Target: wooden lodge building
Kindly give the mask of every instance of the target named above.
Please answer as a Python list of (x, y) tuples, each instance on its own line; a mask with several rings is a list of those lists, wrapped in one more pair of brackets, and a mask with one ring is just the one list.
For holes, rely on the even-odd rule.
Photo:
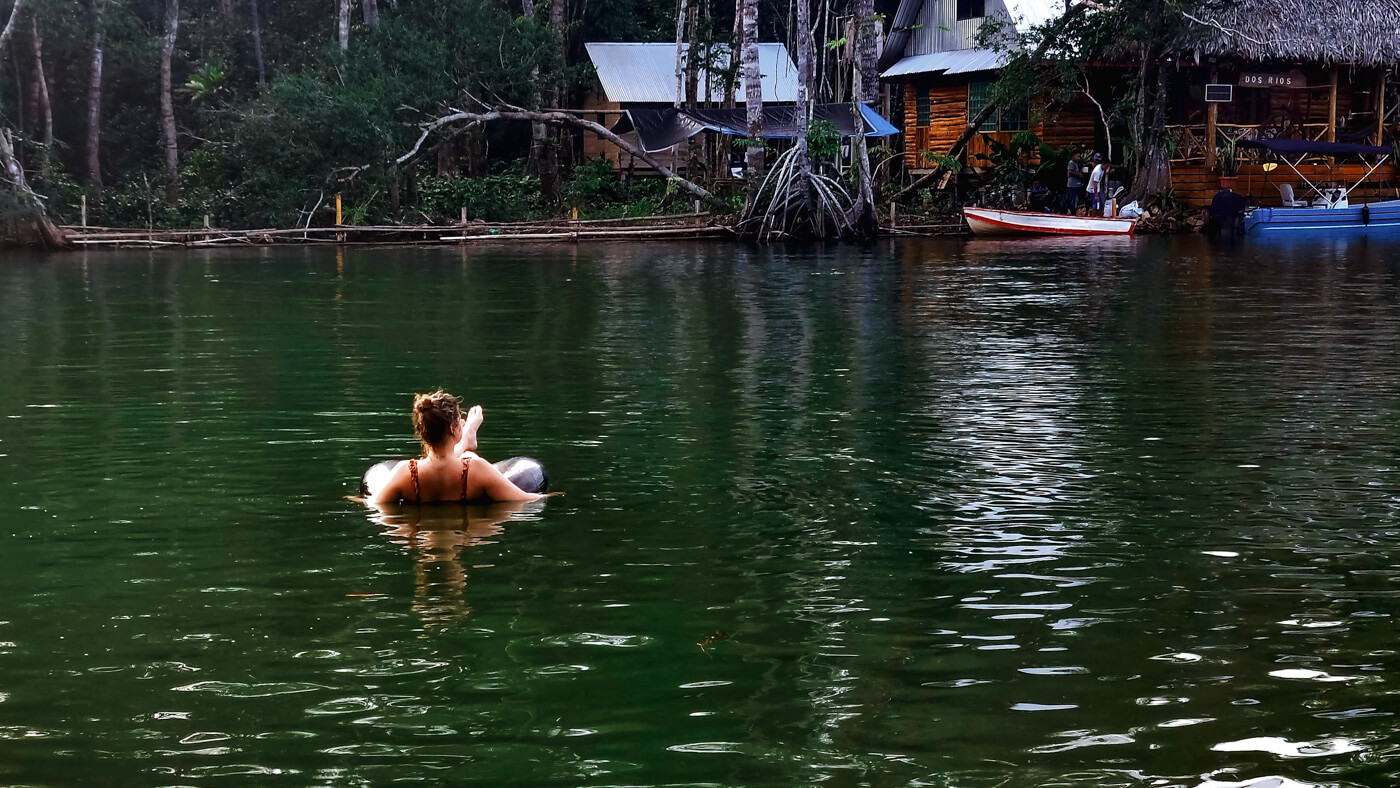
[[(586, 50), (597, 75), (597, 87), (584, 103), (582, 116), (610, 128), (616, 125), (626, 110), (670, 107), (675, 103), (678, 87), (676, 75), (676, 47), (675, 43), (591, 42), (586, 44)], [(759, 43), (761, 93), (765, 104), (795, 103), (797, 95), (797, 70), (785, 45), (778, 43)], [(584, 135), (584, 159), (605, 156), (623, 173), (652, 174), (649, 165), (592, 134)], [(698, 68), (696, 91), (700, 104), (721, 107), (728, 97), (722, 80), (703, 67)], [(734, 106), (745, 106), (745, 84), (741, 74), (736, 81), (733, 97)], [(666, 166), (674, 167), (674, 151), (668, 150), (652, 154)], [(716, 59), (728, 63), (728, 48), (716, 47)], [(628, 132), (622, 137), (638, 142), (636, 132)]]
[[(880, 62), (882, 77), (902, 86), (906, 168), (919, 175), (935, 167), (923, 153), (945, 154), (967, 125), (989, 100), (998, 71), (1006, 60), (1002, 52), (977, 47), (978, 32), (989, 19), (998, 18), (1022, 31), (1049, 22), (1064, 11), (1063, 0), (900, 0)], [(1024, 106), (999, 109), (967, 145), (962, 161), (973, 166), (988, 149), (989, 138), (1004, 144), (1017, 132), (1030, 130), (1052, 147), (1094, 147), (1098, 124), (1093, 105), (1086, 98), (1067, 107)]]
[[(1243, 139), (1288, 138), (1389, 145), (1396, 141), (1396, 83), (1392, 72), (1400, 59), (1400, 27), (1395, 0), (1241, 0), (1220, 7), (1203, 4), (1174, 61), (1177, 75), (1169, 84), (1167, 128), (1175, 194), (1188, 205), (1205, 205), (1219, 188), (1221, 153)], [(972, 116), (985, 104), (1004, 55), (976, 47), (977, 31), (996, 15), (1024, 30), (1063, 14), (1064, 0), (901, 0), (881, 63), (883, 77), (901, 85), (904, 99), (905, 163), (915, 174), (933, 167), (923, 152), (945, 154)], [(1083, 96), (1066, 106), (1003, 108), (990, 119), (964, 152), (963, 163), (977, 166), (990, 138), (1006, 143), (1015, 131), (1030, 130), (1051, 146), (1104, 150), (1105, 133), (1095, 107)], [(1280, 205), (1280, 185), (1289, 183), (1300, 198), (1311, 192), (1288, 167), (1265, 168), (1259, 154), (1239, 151), (1237, 189), (1262, 205)], [(1314, 157), (1298, 167), (1313, 184), (1354, 184), (1368, 169), (1359, 162)], [(1400, 197), (1395, 165), (1391, 160), (1371, 174), (1351, 195), (1352, 203)], [(1215, 100), (1206, 101), (1207, 84)]]

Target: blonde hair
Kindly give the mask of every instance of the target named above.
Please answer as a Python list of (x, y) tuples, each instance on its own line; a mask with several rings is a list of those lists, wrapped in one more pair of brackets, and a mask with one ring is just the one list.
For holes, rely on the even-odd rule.
[(451, 434), (461, 416), (460, 402), (456, 397), (439, 389), (433, 392), (416, 394), (413, 403), (412, 418), (415, 431), (425, 450), (443, 443)]

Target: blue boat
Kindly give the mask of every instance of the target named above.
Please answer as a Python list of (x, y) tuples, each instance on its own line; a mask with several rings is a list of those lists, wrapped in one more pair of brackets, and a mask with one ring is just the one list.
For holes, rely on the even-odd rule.
[[(1354, 205), (1349, 204), (1348, 195), (1395, 152), (1390, 147), (1291, 139), (1270, 140), (1240, 140), (1238, 147), (1265, 150), (1288, 165), (1317, 196), (1312, 203), (1299, 202), (1295, 207), (1257, 207), (1246, 212), (1243, 221), (1245, 231), (1250, 234), (1269, 235), (1293, 235), (1325, 233), (1400, 233), (1400, 199)], [(1331, 188), (1324, 191), (1307, 179), (1295, 166), (1308, 156), (1360, 156), (1370, 165), (1369, 157), (1377, 157), (1366, 174), (1351, 189)]]
[(1388, 233), (1400, 232), (1400, 199), (1353, 206), (1291, 208), (1287, 207), (1262, 207), (1246, 212), (1243, 220), (1246, 233), (1253, 234), (1291, 234), (1345, 231), (1349, 232)]

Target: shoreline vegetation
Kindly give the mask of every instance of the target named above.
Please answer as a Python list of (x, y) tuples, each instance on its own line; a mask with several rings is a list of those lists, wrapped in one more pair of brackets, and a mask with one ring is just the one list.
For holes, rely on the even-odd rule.
[[(877, 41), (892, 34), (898, 0), (798, 0), (789, 13), (759, 0), (387, 0), (196, 0), (0, 0), (0, 154), (0, 243), (62, 248), (146, 245), (150, 247), (304, 243), (443, 243), (727, 236), (762, 241), (966, 233), (959, 208), (977, 199), (1008, 208), (1035, 176), (1061, 171), (1070, 150), (1027, 138), (983, 155), (966, 148), (998, 107), (1024, 104), (1029, 91), (1054, 83), (1075, 91), (1078, 83), (1048, 67), (1169, 51), (1183, 32), (1180, 16), (1166, 0), (1068, 3), (1061, 17), (1018, 38), (984, 25), (987, 42), (1015, 58), (950, 150), (909, 155), (897, 138), (842, 137), (833, 123), (811, 118), (816, 104), (848, 105), (859, 130), (862, 103), (894, 116), (899, 93), (882, 94)], [(675, 43), (674, 106), (698, 109), (746, 106), (747, 125), (730, 136), (706, 133), (681, 141), (664, 156), (646, 152), (589, 108), (599, 84), (584, 45), (591, 41)], [(1157, 147), (1165, 83), (1139, 76), (1116, 95), (1118, 114), (1137, 108), (1127, 132), (1135, 160), (1127, 173), (1137, 193), (1149, 162), (1153, 183), (1163, 183)], [(790, 139), (764, 136), (759, 42), (779, 42), (792, 53), (799, 121)], [(1194, 224), (1180, 207), (1156, 210), (1145, 200), (1150, 214), (1139, 231), (1185, 229)], [(602, 138), (609, 154), (583, 153), (590, 138)], [(1141, 18), (1172, 21), (1160, 31), (1140, 25)]]

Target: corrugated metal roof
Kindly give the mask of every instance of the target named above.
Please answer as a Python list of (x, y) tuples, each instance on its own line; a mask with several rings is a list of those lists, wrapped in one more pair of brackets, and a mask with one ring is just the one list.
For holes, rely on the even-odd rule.
[[(674, 103), (677, 86), (675, 69), (676, 49), (674, 43), (613, 43), (593, 42), (585, 45), (608, 100), (619, 103)], [(765, 102), (793, 102), (797, 96), (797, 71), (784, 44), (778, 43), (759, 43), (762, 95)], [(724, 91), (719, 78), (710, 85), (711, 102), (723, 101)], [(743, 104), (745, 87), (741, 74), (736, 91), (736, 102)], [(705, 75), (702, 69), (700, 77), (700, 94), (705, 93)]]
[(994, 50), (980, 49), (965, 49), (910, 56), (900, 60), (890, 68), (883, 72), (881, 76), (886, 78), (907, 75), (932, 73), (957, 74), (1000, 69), (1008, 60), (1004, 54)]
[(1025, 32), (1031, 27), (1038, 26), (1057, 18), (1066, 11), (1065, 3), (1061, 0), (1004, 0), (1006, 10), (1020, 32)]
[[(994, 17), (1010, 18), (1018, 32), (1024, 32), (1057, 18), (1064, 12), (1064, 0), (985, 0), (986, 16), (958, 20), (956, 0), (901, 0), (890, 30), (888, 42), (879, 62), (886, 76), (945, 71), (941, 66), (929, 67), (922, 61), (911, 60), (938, 54), (979, 51), (974, 49), (979, 32), (987, 20)], [(980, 61), (967, 65), (956, 65), (947, 74), (999, 68), (1002, 62), (986, 65)]]
[(879, 66), (883, 69), (890, 67), (901, 59), (921, 9), (923, 0), (901, 0), (887, 34), (885, 46), (880, 55)]

